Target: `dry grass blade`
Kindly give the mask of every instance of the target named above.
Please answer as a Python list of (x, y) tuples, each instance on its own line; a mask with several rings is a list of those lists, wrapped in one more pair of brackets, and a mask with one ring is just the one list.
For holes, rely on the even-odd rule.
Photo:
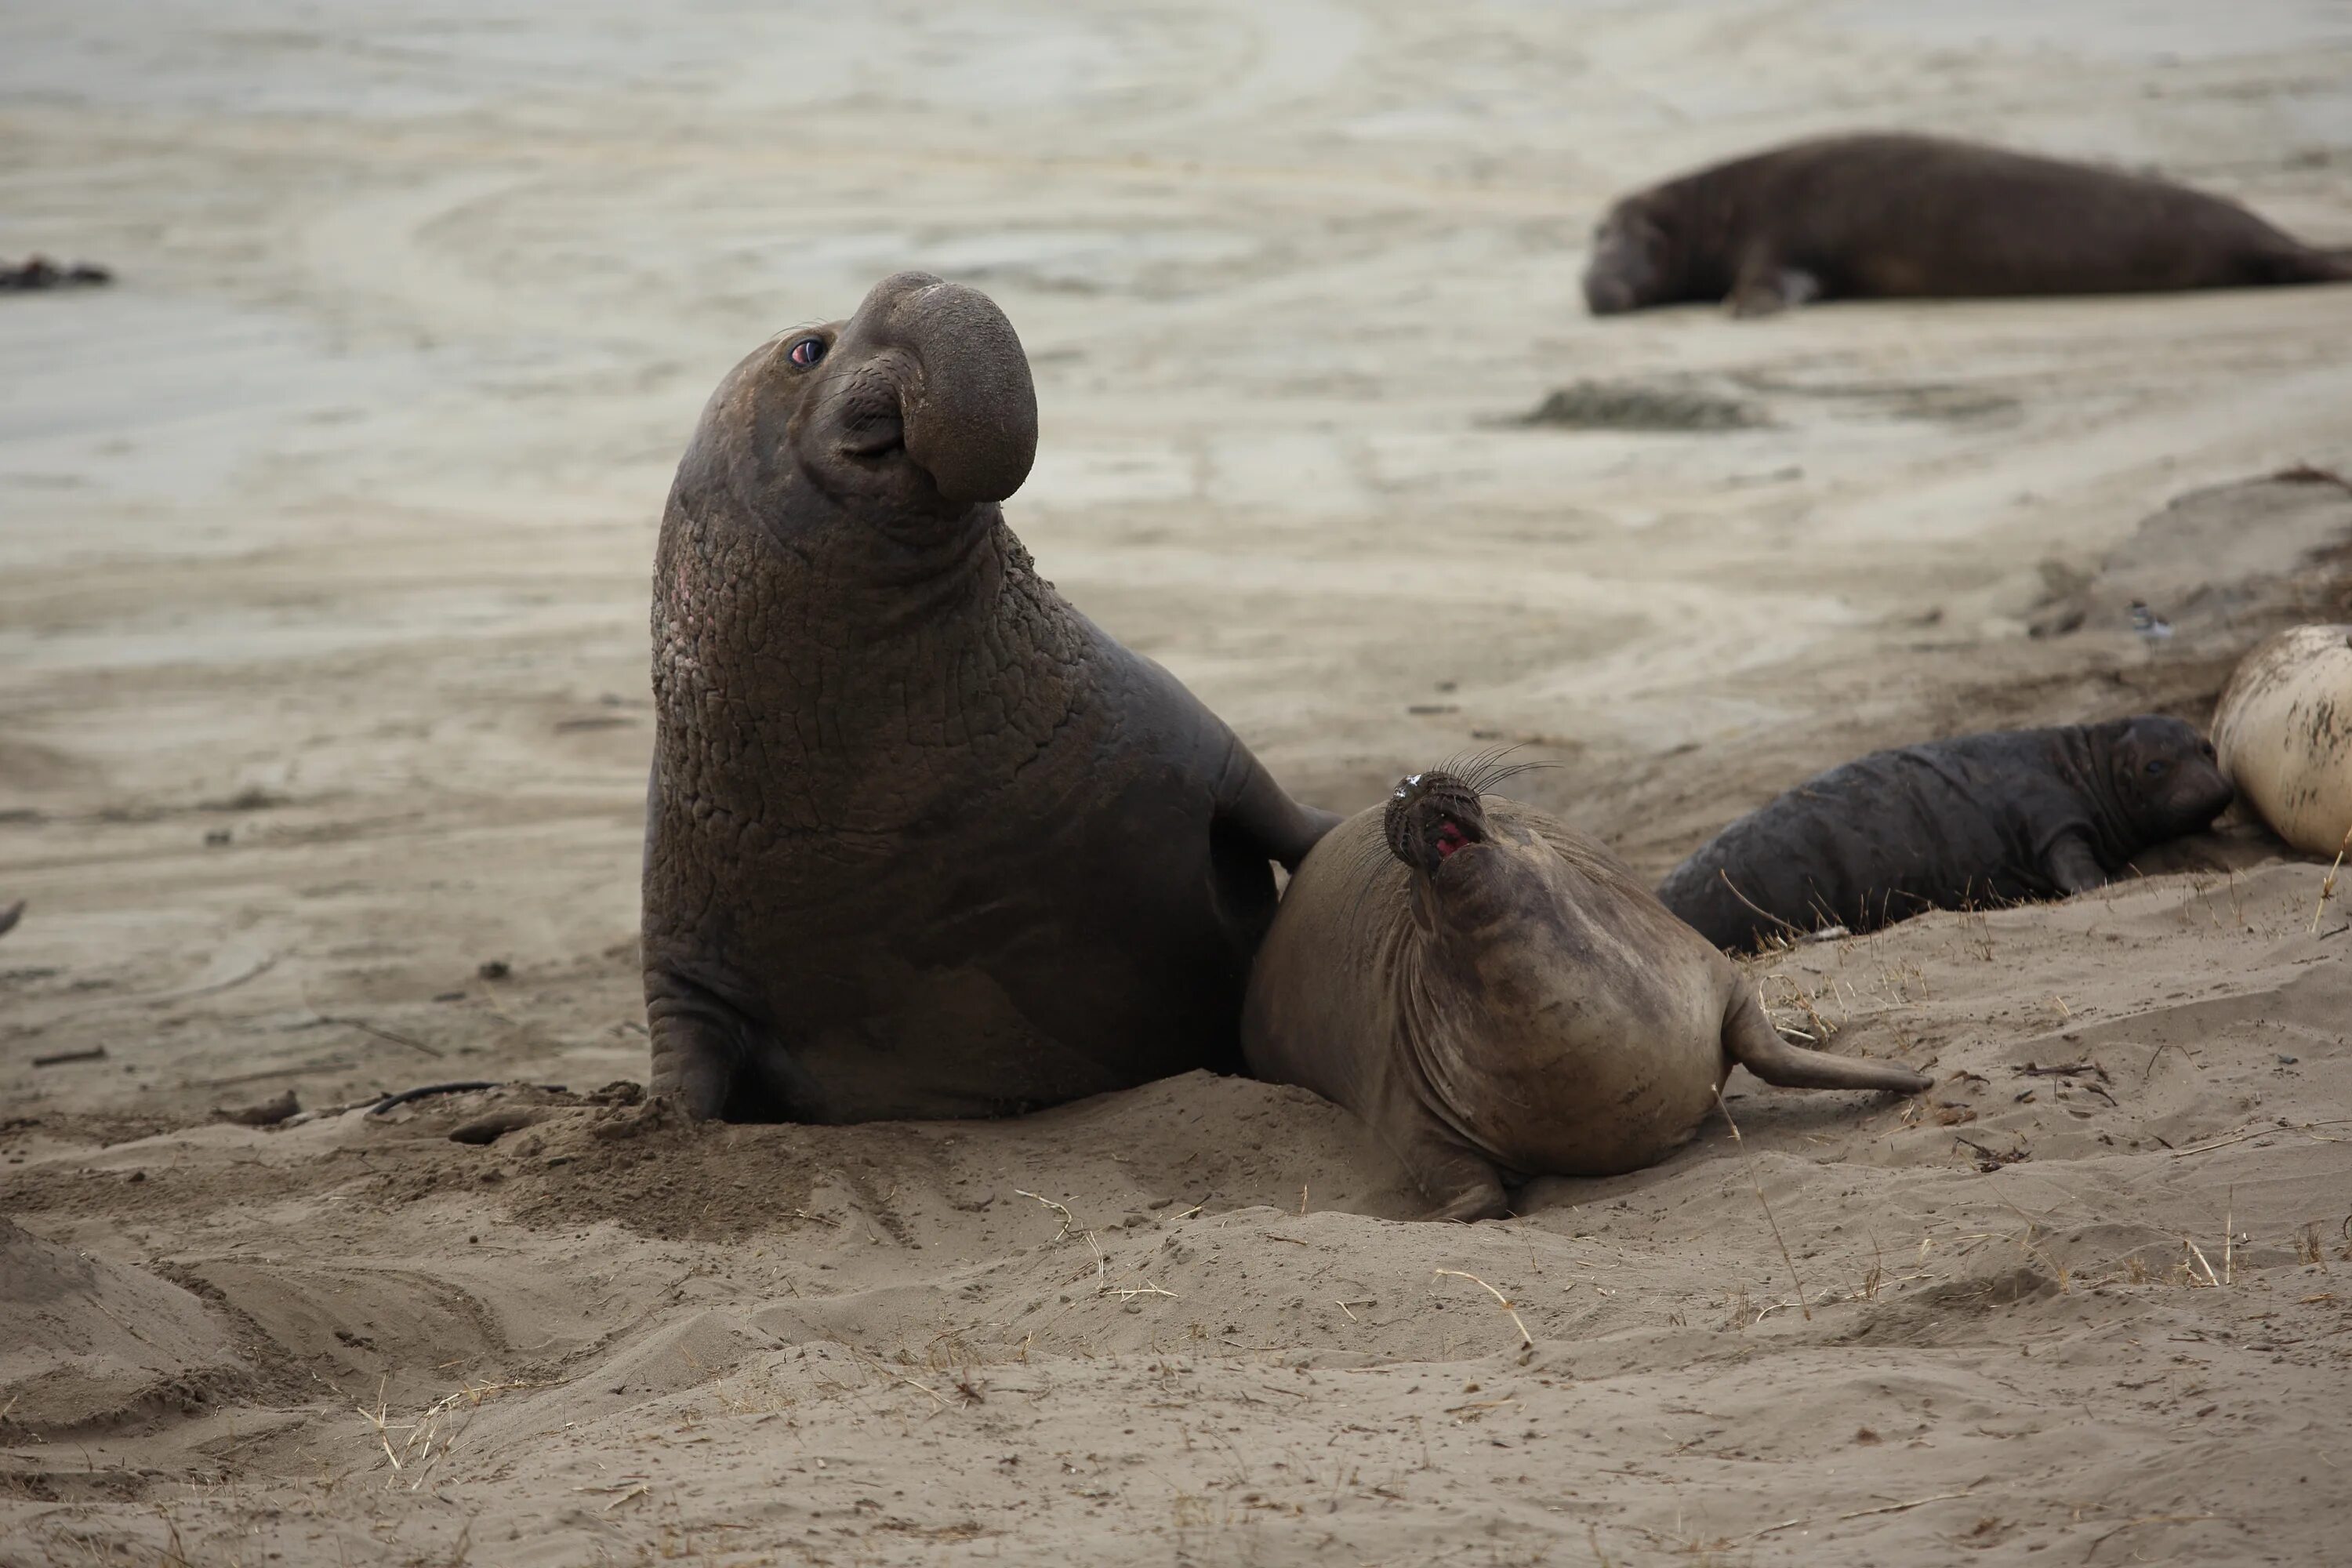
[(2352, 1124), (2352, 1119), (2330, 1119), (2297, 1124), (2281, 1124), (2253, 1128), (2202, 1143), (2188, 1146), (2170, 1152), (2170, 1158), (2179, 1158), (2209, 1152), (2259, 1137), (2284, 1132), (2314, 1133), (2316, 1129)]
[(1077, 1228), (1074, 1216), (1066, 1205), (1034, 1193), (1020, 1189), (1014, 1189), (1016, 1195), (1026, 1196), (1056, 1212), (1061, 1217), (1063, 1226), (1053, 1240), (1057, 1243), (1073, 1230)]
[(2192, 1239), (2183, 1237), (2184, 1244), (2204, 1271), (2207, 1279), (2213, 1288), (2220, 1288), (2221, 1282), (2206, 1256)]
[(2333, 896), (2337, 877), (2348, 849), (2352, 849), (2352, 828), (2347, 828), (2333, 863), (2324, 880), (2309, 931), (2313, 934), (2316, 934), (2327, 904)]
[(1489, 1283), (1474, 1274), (1460, 1270), (1440, 1268), (1433, 1271), (1435, 1276), (1460, 1278), (1475, 1283), (1493, 1296), (1510, 1318), (1521, 1337), (1523, 1356), (1533, 1352), (1534, 1344), (1532, 1337), (1511, 1300)]
[[(1837, 1514), (1831, 1518), (1831, 1522), (1843, 1522), (1863, 1518), (1906, 1511), (1936, 1501), (1958, 1500), (1972, 1495), (1973, 1488)], [(1770, 1534), (1816, 1522), (1821, 1516), (1806, 1516), (1770, 1525), (1733, 1539), (1730, 1544), (1740, 1544)]]
[(2224, 1284), (2234, 1283), (2234, 1184), (2228, 1188), (2225, 1211), (2224, 1260), (2222, 1275)]
[(1726, 869), (1718, 867), (1718, 876), (1724, 885), (1741, 903), (1757, 915), (1780, 928), (1787, 935), (1786, 940), (1792, 942), (1807, 934), (1786, 919), (1764, 910), (1747, 898), (1730, 879)]
[(1811, 1321), (1810, 1306), (1806, 1304), (1806, 1292), (1784, 1238), (1763, 1191), (1751, 1152), (1745, 1148), (1744, 1138), (1731, 1115), (1718, 1084), (1714, 1090), (1720, 1110), (1746, 1162), (1752, 1184), (1777, 1244), (1795, 1284), (1800, 1310), (1805, 1321)]

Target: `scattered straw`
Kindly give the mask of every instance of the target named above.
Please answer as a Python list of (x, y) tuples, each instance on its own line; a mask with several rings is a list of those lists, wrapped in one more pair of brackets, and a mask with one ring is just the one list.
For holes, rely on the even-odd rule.
[(1720, 1110), (1745, 1160), (1755, 1190), (1780, 1249), (1796, 1287), (1799, 1306), (1805, 1321), (1811, 1321), (1811, 1310), (1805, 1300), (1806, 1292), (1780, 1230), (1766, 1199), (1751, 1152), (1746, 1149), (1743, 1137), (1724, 1100), (1719, 1083), (1714, 1090)]
[(1533, 1352), (1535, 1342), (1511, 1300), (1489, 1283), (1474, 1274), (1459, 1270), (1440, 1268), (1433, 1271), (1435, 1276), (1461, 1278), (1475, 1283), (1493, 1296), (1510, 1318), (1521, 1337), (1523, 1359)]
[[(391, 1420), (380, 1381), (378, 1405), (373, 1412), (359, 1405), (358, 1414), (373, 1426), (394, 1473), (385, 1479), (389, 1489), (405, 1478), (409, 1491), (420, 1490), (432, 1467), (445, 1458), (464, 1428), (444, 1432), (444, 1422), (461, 1409), (468, 1416), (488, 1398), (506, 1392), (551, 1385), (517, 1380), (468, 1384), (427, 1406), (411, 1422)], [(389, 1437), (394, 1430), (404, 1433), (404, 1442), (395, 1449)]]
[(897, 1371), (883, 1362), (876, 1355), (847, 1341), (837, 1341), (858, 1362), (888, 1381), (903, 1384), (925, 1394), (944, 1408), (954, 1408), (948, 1400), (935, 1390), (918, 1380)]
[(2192, 1239), (2183, 1237), (2184, 1245), (2194, 1257), (2198, 1264), (2203, 1268), (2208, 1281), (2214, 1288), (2221, 1288), (2221, 1281), (2206, 1256)]

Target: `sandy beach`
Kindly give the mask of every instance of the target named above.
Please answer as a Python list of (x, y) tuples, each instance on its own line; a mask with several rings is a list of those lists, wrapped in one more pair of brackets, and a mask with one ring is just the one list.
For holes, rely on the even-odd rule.
[[(647, 574), (670, 470), (716, 379), (770, 333), (845, 315), (880, 275), (918, 267), (986, 289), (1020, 330), (1038, 383), (1040, 458), (1006, 515), (1066, 597), (1198, 691), (1302, 799), (1346, 811), (1444, 755), (1504, 744), (1547, 763), (1510, 785), (1659, 874), (1735, 815), (1864, 749), (1975, 730), (2166, 711), (2203, 724), (2236, 657), (2277, 626), (2352, 616), (2351, 287), (2071, 300), (1834, 305), (1749, 323), (1700, 308), (1594, 321), (1577, 291), (1591, 223), (1615, 193), (1807, 132), (1901, 126), (2155, 170), (2237, 199), (2314, 242), (2352, 247), (2352, 11), (2320, 2), (1401, 4), (310, 6), (17, 1), (0, 21), (0, 253), (104, 262), (113, 287), (0, 298), (0, 906), (27, 900), (0, 965), (0, 1563), (2057, 1563), (2331, 1562), (2352, 1526), (2352, 891), (2236, 816), (2095, 897), (1916, 921), (1758, 963), (1777, 1018), (1938, 1078), (1913, 1101), (1731, 1089), (1731, 1113), (1654, 1171), (1528, 1186), (1509, 1221), (1440, 1226), (1342, 1113), (1300, 1091), (1196, 1074), (1004, 1123), (698, 1128), (649, 1101), (635, 942), (648, 699)], [(365, 1112), (385, 1092), (474, 1079), (514, 1086)], [(268, 1128), (223, 1118), (291, 1090), (303, 1113)], [(532, 1123), (483, 1145), (448, 1134), (500, 1109)], [(1595, 427), (1577, 412), (1631, 406), (1657, 428)]]

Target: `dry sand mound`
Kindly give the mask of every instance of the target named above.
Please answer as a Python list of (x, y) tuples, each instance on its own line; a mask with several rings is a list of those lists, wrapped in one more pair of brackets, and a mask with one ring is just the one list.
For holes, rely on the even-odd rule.
[[(155, 1256), (189, 1289), (12, 1233), (14, 1327), (104, 1374), (47, 1379), (12, 1415), (10, 1561), (181, 1544), (193, 1560), (463, 1555), (521, 1563), (708, 1553), (720, 1561), (923, 1563), (1067, 1544), (1088, 1562), (1246, 1561), (1549, 1561), (1570, 1540), (1619, 1562), (1688, 1549), (1756, 1560), (1914, 1561), (1953, 1542), (2122, 1560), (2143, 1530), (2179, 1561), (2316, 1560), (2339, 1526), (2328, 1512), (2254, 1511), (2243, 1499), (2284, 1485), (2329, 1496), (2352, 1322), (2352, 1245), (2343, 1233), (2352, 1130), (2352, 981), (2340, 912), (2311, 927), (2324, 868), (2274, 862), (2242, 874), (2176, 874), (2054, 907), (1925, 917), (1869, 938), (1808, 945), (1760, 969), (1776, 1012), (1833, 1044), (1930, 1067), (1938, 1089), (1911, 1103), (1733, 1088), (1745, 1150), (1718, 1123), (1661, 1169), (1608, 1182), (1539, 1181), (1511, 1223), (1419, 1225), (1393, 1172), (1333, 1109), (1297, 1090), (1194, 1075), (1009, 1123), (696, 1128), (658, 1102), (498, 1090), (257, 1130), (215, 1125), (104, 1147), (51, 1147), (10, 1167), (0, 1199), (38, 1231)], [(487, 1146), (447, 1136), (493, 1104), (532, 1118)], [(97, 1342), (65, 1336), (53, 1302), (70, 1297), (106, 1324)], [(236, 1480), (191, 1501), (163, 1475)], [(193, 1413), (160, 1422), (155, 1389)]]
[(65, 1437), (81, 1429), (122, 1426), (173, 1406), (191, 1412), (236, 1383), (236, 1359), (228, 1336), (194, 1295), (152, 1274), (47, 1242), (0, 1217), (0, 1406), (19, 1427)]

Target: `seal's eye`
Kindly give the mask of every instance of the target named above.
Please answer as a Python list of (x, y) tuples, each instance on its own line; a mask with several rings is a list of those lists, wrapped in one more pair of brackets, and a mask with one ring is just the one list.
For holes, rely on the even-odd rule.
[(1442, 823), (1433, 840), (1441, 858), (1446, 858), (1465, 846), (1470, 841), (1457, 824), (1447, 821)]
[(2160, 777), (2167, 770), (2168, 764), (2161, 759), (2150, 761), (2144, 769), (2146, 775), (2151, 778)]
[(794, 342), (787, 353), (792, 363), (800, 367), (806, 368), (814, 365), (824, 358), (828, 346), (823, 338), (808, 337)]

